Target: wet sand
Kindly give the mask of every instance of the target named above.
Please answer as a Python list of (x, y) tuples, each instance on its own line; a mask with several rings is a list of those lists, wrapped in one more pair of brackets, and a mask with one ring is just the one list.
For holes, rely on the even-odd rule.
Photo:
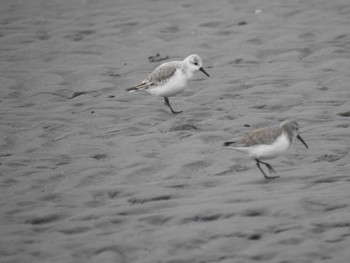
[[(101, 0), (47, 1), (30, 0), (26, 1), (1, 1), (0, 17), (0, 113), (0, 194), (0, 258), (3, 263), (52, 262), (82, 263), (91, 262), (145, 263), (244, 262), (347, 262), (350, 257), (350, 166), (349, 162), (350, 90), (350, 5), (347, 0), (324, 1), (221, 1), (199, 0), (177, 1), (124, 1)], [(300, 126), (300, 133), (309, 146), (307, 150), (298, 140), (285, 155), (270, 161), (280, 178), (266, 181), (253, 162), (240, 153), (223, 147), (224, 141), (267, 125), (277, 125), (285, 119), (296, 119)], [(184, 110), (182, 114), (172, 115), (162, 99), (143, 93), (127, 93), (125, 89), (136, 84), (161, 63), (171, 60), (180, 60), (193, 53), (200, 55), (210, 78), (199, 72), (190, 83), (187, 91), (170, 99), (175, 110)]]

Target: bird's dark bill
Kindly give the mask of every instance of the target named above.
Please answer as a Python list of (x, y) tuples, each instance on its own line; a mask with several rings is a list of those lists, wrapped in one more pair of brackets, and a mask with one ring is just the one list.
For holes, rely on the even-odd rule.
[(300, 135), (297, 135), (297, 138), (304, 144), (307, 149), (308, 147), (308, 146), (305, 142), (301, 137)]
[(199, 70), (209, 77), (209, 75), (202, 67), (200, 68), (199, 69)]

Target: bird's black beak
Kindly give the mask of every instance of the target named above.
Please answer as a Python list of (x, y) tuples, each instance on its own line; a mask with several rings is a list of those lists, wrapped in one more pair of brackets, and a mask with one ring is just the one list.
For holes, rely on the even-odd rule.
[(308, 147), (308, 146), (305, 142), (301, 137), (299, 134), (295, 137), (297, 138), (304, 144), (307, 149)]
[(204, 67), (200, 67), (199, 70), (200, 71), (202, 72), (209, 77), (210, 77), (208, 73), (202, 68)]

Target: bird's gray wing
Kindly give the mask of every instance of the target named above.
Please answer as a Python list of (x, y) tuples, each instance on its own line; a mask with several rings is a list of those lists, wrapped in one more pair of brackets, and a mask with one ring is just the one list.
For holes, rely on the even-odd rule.
[(281, 134), (282, 130), (278, 128), (272, 128), (266, 127), (268, 128), (263, 128), (255, 130), (254, 132), (240, 139), (225, 143), (228, 145), (231, 145), (237, 147), (247, 147), (260, 144), (271, 145), (280, 134)]
[(146, 81), (152, 86), (157, 86), (165, 84), (175, 73), (177, 69), (178, 68), (170, 63), (164, 65), (164, 64), (155, 69), (145, 80)]
[(135, 90), (142, 90), (150, 88), (154, 86), (155, 87), (163, 85), (174, 75), (177, 69), (177, 67), (175, 66), (164, 64), (155, 69), (148, 77), (139, 84), (132, 88)]

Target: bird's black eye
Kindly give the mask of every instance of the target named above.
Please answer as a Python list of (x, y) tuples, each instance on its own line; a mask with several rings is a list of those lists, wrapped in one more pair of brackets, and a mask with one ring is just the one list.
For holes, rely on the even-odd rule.
[(194, 65), (198, 65), (198, 63), (196, 62), (194, 62)]

